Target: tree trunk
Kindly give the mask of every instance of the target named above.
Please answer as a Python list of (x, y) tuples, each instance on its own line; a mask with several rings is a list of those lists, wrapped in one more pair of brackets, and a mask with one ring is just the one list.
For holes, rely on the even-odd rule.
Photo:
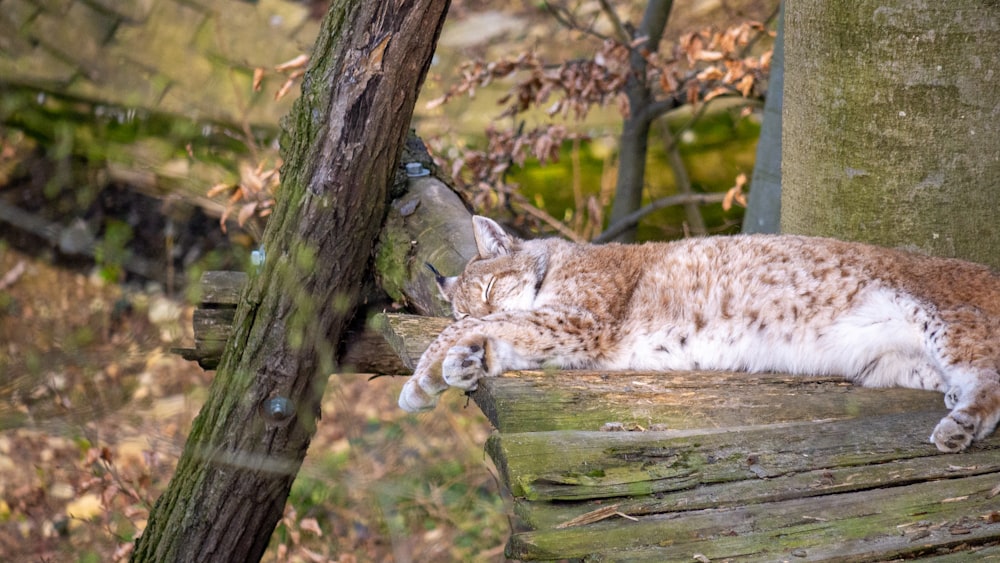
[(1000, 175), (1000, 93), (995, 85), (1000, 67), (1000, 9), (976, 0), (916, 4), (902, 0), (853, 2), (821, 0), (806, 0), (787, 4), (785, 46), (787, 70), (784, 113), (782, 231), (868, 241), (889, 246), (903, 246), (930, 254), (961, 257), (1000, 267), (1000, 229), (995, 228), (1000, 205), (996, 182)]
[(417, 93), (426, 73), (448, 5), (448, 0), (373, 2), (346, 0), (334, 3), (323, 24), (301, 94), (285, 126), (288, 132), (280, 198), (265, 233), (266, 260), (250, 282), (237, 311), (233, 331), (205, 404), (195, 421), (172, 482), (154, 507), (133, 554), (133, 561), (256, 561), (263, 555), (314, 432), (325, 382), (334, 365), (336, 346), (355, 308), (356, 295), (368, 269), (372, 248), (385, 212), (389, 186), (395, 176)]
[(780, 9), (776, 36), (770, 68), (768, 89), (764, 109), (764, 116), (758, 143), (747, 208), (742, 227), (744, 233), (779, 233), (781, 210), (781, 173), (782, 107), (784, 80), (783, 72), (784, 62), (783, 46), (784, 40), (784, 4)]
[[(628, 99), (630, 112), (623, 122), (623, 129), (620, 139), (616, 191), (609, 218), (609, 225), (613, 225), (640, 208), (645, 181), (645, 173), (650, 127), (655, 116), (646, 110), (655, 100), (646, 79), (647, 64), (641, 53), (633, 51), (630, 56), (631, 74), (626, 84), (625, 91)], [(654, 52), (658, 47), (672, 7), (672, 0), (649, 0), (640, 26), (634, 35), (638, 37), (648, 37), (648, 41), (641, 47)], [(613, 240), (624, 242), (634, 240), (636, 227), (632, 226)]]

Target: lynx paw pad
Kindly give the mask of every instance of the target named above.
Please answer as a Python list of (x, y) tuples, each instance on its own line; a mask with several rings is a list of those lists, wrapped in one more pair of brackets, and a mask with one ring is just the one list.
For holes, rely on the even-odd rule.
[(468, 346), (460, 345), (452, 347), (448, 352), (442, 364), (442, 376), (448, 385), (469, 391), (477, 389), (479, 378), (486, 375), (484, 367), (485, 351), (482, 346), (474, 344)]
[(959, 412), (950, 414), (939, 422), (930, 438), (931, 442), (935, 444), (940, 451), (947, 452), (958, 452), (964, 450), (971, 444), (976, 432), (976, 424), (966, 414)]

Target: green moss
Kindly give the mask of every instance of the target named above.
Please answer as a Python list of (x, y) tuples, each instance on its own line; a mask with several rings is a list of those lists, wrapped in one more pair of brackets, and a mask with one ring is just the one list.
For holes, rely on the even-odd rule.
[(376, 269), (380, 285), (396, 302), (405, 302), (403, 289), (409, 274), (408, 267), (408, 258), (410, 250), (410, 242), (402, 229), (393, 228), (387, 223), (386, 227), (382, 230), (376, 252)]

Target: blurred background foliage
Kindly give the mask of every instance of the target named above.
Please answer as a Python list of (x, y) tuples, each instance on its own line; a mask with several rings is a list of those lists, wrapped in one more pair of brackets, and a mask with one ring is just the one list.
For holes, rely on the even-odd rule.
[[(200, 272), (212, 269), (246, 269), (278, 187), (280, 120), (297, 94), (303, 66), (325, 7), (323, 2), (207, 0), (62, 1), (0, 0), (0, 448), (0, 558), (75, 561), (122, 560), (169, 475), (212, 375), (168, 352), (190, 340), (190, 318)], [(546, 72), (601, 56), (609, 74), (615, 65), (607, 40), (622, 22), (639, 22), (648, 3), (636, 1), (518, 2), (455, 0), (413, 126), (469, 201), (526, 234), (559, 234), (589, 241), (605, 230), (615, 191), (623, 114), (620, 93), (610, 90), (578, 120), (573, 113), (547, 112), (560, 97), (540, 99), (517, 112), (505, 111), (530, 69), (491, 77), (484, 85), (470, 78), (471, 65), (534, 56)], [(332, 375), (320, 427), (267, 556), (278, 561), (500, 560), (510, 523), (492, 468), (481, 447), (490, 429), (480, 413), (455, 396), (430, 416), (406, 416), (394, 406), (400, 378)], [(707, 196), (694, 217), (683, 205), (663, 208), (642, 219), (638, 239), (659, 239), (738, 230), (743, 208), (721, 202), (752, 169), (765, 76), (746, 97), (735, 90), (706, 103), (709, 88), (653, 121), (642, 200), (645, 205), (683, 190)], [(706, 53), (712, 34), (752, 21), (762, 25), (743, 55), (766, 56), (777, 2), (701, 0), (674, 5), (662, 39), (658, 65), (681, 60), (699, 33)], [(441, 100), (463, 83), (469, 88)]]

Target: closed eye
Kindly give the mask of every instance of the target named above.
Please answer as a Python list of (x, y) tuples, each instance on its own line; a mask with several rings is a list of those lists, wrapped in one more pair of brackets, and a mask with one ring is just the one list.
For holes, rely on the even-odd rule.
[(496, 277), (492, 277), (489, 281), (484, 290), (483, 295), (483, 301), (486, 303), (490, 303), (491, 299), (491, 295), (490, 295), (496, 281)]

